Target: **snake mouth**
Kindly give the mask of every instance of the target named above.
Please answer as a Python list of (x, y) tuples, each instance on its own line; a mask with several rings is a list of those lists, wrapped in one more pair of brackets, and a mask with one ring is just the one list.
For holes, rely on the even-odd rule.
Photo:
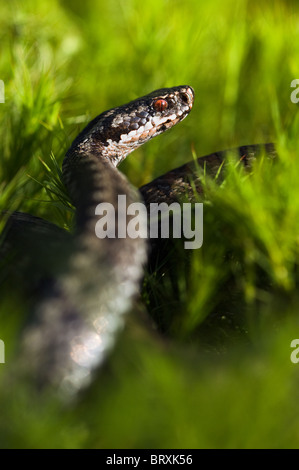
[(172, 120), (170, 119), (163, 123), (157, 126), (156, 131), (159, 132), (164, 132), (164, 131), (169, 129), (172, 127), (185, 117), (187, 116), (187, 114), (179, 118), (177, 117), (176, 119)]
[(166, 121), (161, 123), (156, 126), (156, 131), (158, 132), (162, 132), (169, 129), (187, 117), (187, 116), (191, 110), (192, 106), (192, 102), (191, 102), (188, 109), (181, 113), (183, 114), (179, 115), (178, 115), (172, 118), (167, 119)]

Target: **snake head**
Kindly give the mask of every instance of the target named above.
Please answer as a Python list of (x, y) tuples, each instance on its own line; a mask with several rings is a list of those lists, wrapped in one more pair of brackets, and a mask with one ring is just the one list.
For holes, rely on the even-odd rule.
[(80, 152), (91, 152), (99, 154), (108, 160), (114, 165), (118, 164), (130, 153), (138, 147), (152, 138), (169, 129), (182, 120), (188, 115), (192, 108), (194, 100), (194, 90), (189, 86), (179, 86), (170, 88), (162, 88), (142, 97), (132, 101), (127, 104), (111, 109), (103, 113), (96, 118), (82, 131), (73, 144)]

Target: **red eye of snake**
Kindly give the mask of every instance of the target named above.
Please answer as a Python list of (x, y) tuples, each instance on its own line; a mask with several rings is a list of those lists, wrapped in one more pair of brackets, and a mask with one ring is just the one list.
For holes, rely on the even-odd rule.
[(163, 99), (157, 99), (154, 103), (153, 105), (155, 110), (161, 112), (167, 109), (168, 105), (167, 101)]

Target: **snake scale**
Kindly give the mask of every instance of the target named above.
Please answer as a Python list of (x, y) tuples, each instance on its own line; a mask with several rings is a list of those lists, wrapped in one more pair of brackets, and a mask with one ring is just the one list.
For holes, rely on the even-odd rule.
[[(27, 246), (19, 232), (27, 232), (29, 240), (39, 231), (42, 246), (45, 241), (54, 244), (56, 258), (49, 276), (39, 294), (39, 300), (34, 310), (31, 321), (26, 327), (21, 340), (18, 368), (27, 373), (40, 385), (49, 384), (68, 396), (73, 395), (90, 383), (94, 372), (101, 364), (114, 343), (117, 332), (123, 323), (124, 314), (131, 308), (132, 300), (138, 293), (147, 257), (147, 242), (141, 238), (96, 238), (95, 227), (97, 221), (96, 208), (100, 202), (110, 202), (116, 210), (115, 216), (118, 222), (122, 220), (123, 214), (117, 212), (118, 195), (126, 195), (126, 205), (142, 200), (148, 205), (152, 202), (174, 202), (182, 191), (194, 192), (189, 181), (193, 178), (197, 190), (201, 192), (200, 180), (196, 174), (196, 163), (192, 162), (173, 170), (142, 187), (139, 192), (133, 188), (123, 174), (117, 170), (117, 166), (126, 156), (145, 142), (169, 129), (186, 117), (192, 109), (195, 91), (189, 86), (178, 86), (158, 90), (124, 105), (106, 111), (91, 121), (76, 138), (67, 152), (63, 164), (63, 179), (76, 209), (76, 228), (74, 234), (70, 235), (46, 221), (24, 214), (12, 214), (7, 226), (6, 246), (17, 244)], [(197, 164), (216, 173), (226, 153), (220, 152), (197, 160)], [(261, 150), (259, 146), (240, 147), (238, 151), (245, 164)], [(270, 144), (265, 146), (267, 152), (275, 152)], [(38, 243), (35, 247), (35, 258), (39, 259)]]

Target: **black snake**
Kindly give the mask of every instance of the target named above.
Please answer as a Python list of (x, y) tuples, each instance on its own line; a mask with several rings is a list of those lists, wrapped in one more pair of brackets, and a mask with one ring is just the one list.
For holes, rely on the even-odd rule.
[[(42, 245), (47, 241), (54, 244), (55, 260), (46, 274), (50, 274), (41, 293), (32, 322), (26, 328), (22, 338), (19, 366), (21, 370), (29, 373), (40, 384), (51, 384), (68, 394), (75, 393), (91, 381), (93, 372), (102, 362), (113, 345), (116, 333), (122, 324), (124, 314), (130, 309), (133, 298), (138, 292), (147, 256), (146, 240), (139, 238), (97, 238), (95, 228), (98, 218), (95, 207), (102, 201), (111, 203), (116, 210), (116, 220), (121, 222), (123, 215), (117, 211), (118, 195), (126, 195), (126, 208), (132, 203), (141, 200), (140, 193), (146, 203), (177, 200), (179, 194), (187, 190), (192, 197), (193, 187), (189, 184), (192, 177), (199, 192), (201, 188), (196, 172), (196, 164), (191, 162), (160, 177), (136, 191), (116, 167), (127, 155), (144, 143), (174, 126), (188, 115), (194, 103), (194, 91), (189, 85), (158, 90), (122, 106), (108, 110), (92, 120), (73, 142), (63, 162), (63, 175), (65, 184), (76, 209), (76, 230), (72, 236), (41, 219), (30, 217), (25, 214), (12, 215), (8, 225), (5, 247), (19, 241), (23, 250), (26, 243), (20, 235), (20, 227), (26, 227), (28, 238), (39, 233)], [(197, 164), (216, 172), (223, 160), (224, 154), (220, 152), (197, 160)], [(239, 153), (245, 164), (259, 151), (260, 146), (239, 147)], [(266, 150), (271, 153), (273, 148), (267, 145)], [(39, 248), (37, 243), (35, 247), (38, 259)]]

